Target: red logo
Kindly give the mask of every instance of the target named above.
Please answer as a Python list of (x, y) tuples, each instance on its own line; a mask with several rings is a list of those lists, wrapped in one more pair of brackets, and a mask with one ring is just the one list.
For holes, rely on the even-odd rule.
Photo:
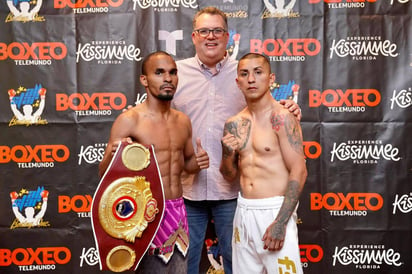
[(258, 39), (250, 39), (250, 52), (253, 52), (267, 55), (268, 56), (313, 56), (318, 55), (321, 49), (321, 45), (319, 41), (313, 38), (299, 38), (295, 39), (289, 39), (285, 40), (279, 39), (267, 39), (263, 41)]
[(360, 107), (366, 106), (373, 107), (377, 106), (381, 100), (381, 95), (378, 90), (374, 89), (348, 89), (344, 91), (340, 89), (332, 90), (334, 89), (328, 89), (321, 92), (318, 90), (309, 90), (309, 107), (318, 107), (322, 105), (329, 107), (351, 106)]
[(17, 248), (13, 250), (7, 249), (0, 249), (0, 266), (8, 266), (12, 264), (20, 266), (33, 265), (33, 264), (40, 265), (44, 265), (67, 264), (71, 258), (71, 254), (70, 250), (66, 247), (42, 247), (37, 249), (29, 248)]
[(311, 193), (311, 210), (320, 210), (324, 208), (328, 210), (348, 210), (363, 211), (367, 210), (376, 211), (382, 208), (383, 204), (383, 199), (381, 195), (377, 193), (348, 193), (346, 196), (342, 193), (327, 193), (323, 195), (320, 193)]
[(122, 5), (123, 4), (123, 0), (79, 0), (75, 1), (71, 0), (54, 0), (54, 7), (57, 8), (64, 8), (67, 6), (71, 8), (76, 8), (95, 7), (118, 7)]
[(321, 154), (322, 150), (322, 149), (321, 145), (317, 142), (313, 141), (304, 141), (303, 144), (304, 153), (306, 158), (315, 159), (319, 158)]
[(72, 197), (61, 195), (58, 198), (58, 212), (61, 213), (66, 213), (70, 211), (79, 212), (90, 212), (91, 208), (92, 200), (92, 196), (90, 195), (76, 195)]
[(4, 60), (8, 58), (15, 60), (30, 60), (28, 59), (37, 60), (52, 60), (50, 59), (60, 60), (66, 57), (67, 53), (67, 48), (63, 43), (59, 42), (37, 42), (30, 44), (26, 42), (13, 42), (8, 45), (4, 43), (0, 43), (0, 60)]
[(7, 163), (11, 161), (18, 163), (39, 162), (62, 162), (67, 161), (70, 155), (70, 151), (66, 146), (62, 145), (37, 145), (33, 147), (29, 145), (17, 145), (13, 147), (4, 146), (0, 146), (0, 163)]
[(303, 263), (310, 262), (315, 263), (319, 262), (323, 258), (323, 254), (324, 254), (323, 250), (319, 245), (311, 244), (303, 245), (305, 244), (300, 244), (299, 246), (300, 250), (301, 262)]
[(69, 95), (62, 93), (58, 93), (60, 94), (56, 94), (56, 111), (64, 111), (68, 109), (77, 110), (81, 111), (84, 110), (119, 110), (124, 109), (127, 103), (127, 99), (125, 95), (121, 93), (94, 93), (90, 95), (86, 93), (76, 93)]
[(321, 1), (325, 3), (344, 3), (361, 2), (368, 2), (372, 3), (378, 1), (376, 0), (308, 0), (308, 3), (313, 4), (315, 4), (321, 2)]

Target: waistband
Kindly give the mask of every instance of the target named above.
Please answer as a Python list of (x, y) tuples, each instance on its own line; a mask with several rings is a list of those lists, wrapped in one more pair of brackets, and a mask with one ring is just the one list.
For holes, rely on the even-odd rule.
[(184, 201), (182, 197), (179, 198), (167, 200), (165, 200), (165, 205), (167, 208), (180, 207), (184, 204)]
[(281, 206), (284, 200), (284, 196), (277, 196), (265, 198), (253, 199), (249, 199), (242, 197), (241, 193), (239, 191), (238, 202), (238, 207), (249, 209), (279, 209)]

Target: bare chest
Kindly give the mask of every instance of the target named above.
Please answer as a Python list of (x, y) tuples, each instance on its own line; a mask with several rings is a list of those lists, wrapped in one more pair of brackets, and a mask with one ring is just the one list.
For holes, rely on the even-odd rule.
[(250, 127), (250, 131), (247, 138), (244, 139), (242, 148), (240, 151), (241, 155), (244, 154), (248, 154), (252, 153), (261, 155), (265, 155), (269, 156), (278, 153), (279, 149), (278, 139), (276, 134), (274, 130), (272, 129), (270, 125), (263, 125), (255, 124)]
[(188, 137), (187, 130), (186, 130), (180, 126), (172, 126), (164, 124), (154, 123), (145, 123), (136, 128), (135, 133), (135, 137), (137, 141), (147, 144), (152, 144), (156, 147), (160, 148), (171, 147), (175, 147), (182, 148), (185, 142)]

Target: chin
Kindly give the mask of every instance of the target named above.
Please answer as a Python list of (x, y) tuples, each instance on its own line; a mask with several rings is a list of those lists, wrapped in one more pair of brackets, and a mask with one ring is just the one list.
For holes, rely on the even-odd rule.
[(158, 99), (162, 101), (171, 101), (173, 99), (173, 95), (166, 95), (164, 96), (157, 96)]

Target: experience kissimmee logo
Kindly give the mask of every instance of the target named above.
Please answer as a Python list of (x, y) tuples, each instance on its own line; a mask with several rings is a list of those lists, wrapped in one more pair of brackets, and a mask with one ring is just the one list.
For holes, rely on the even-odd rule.
[(40, 22), (45, 21), (44, 17), (37, 15), (42, 5), (42, 0), (6, 0), (7, 5), (10, 11), (5, 20), (5, 23), (14, 21), (27, 22), (32, 21), (36, 22)]
[(76, 62), (78, 63), (82, 60), (88, 62), (96, 61), (98, 64), (109, 65), (117, 65), (121, 64), (125, 61), (139, 61), (142, 59), (141, 54), (141, 49), (132, 44), (128, 44), (124, 41), (111, 40), (105, 41), (101, 41), (97, 40), (84, 43), (80, 43), (77, 45), (76, 58)]
[(96, 247), (91, 247), (87, 248), (83, 247), (82, 250), (80, 257), (80, 262), (79, 267), (81, 268), (84, 266), (82, 265), (93, 266), (99, 264), (99, 255), (98, 251)]
[(392, 98), (390, 99), (391, 103), (391, 107), (390, 108), (391, 110), (395, 108), (396, 105), (399, 108), (405, 109), (411, 106), (412, 104), (412, 88), (410, 87), (408, 88), (407, 88), (399, 90), (393, 90)]
[(384, 265), (398, 267), (402, 265), (400, 253), (391, 248), (386, 248), (385, 245), (379, 244), (352, 244), (340, 247), (336, 246), (334, 251), (333, 258), (333, 266), (340, 264), (346, 266), (353, 265), (356, 269), (371, 270), (379, 270)]
[(72, 8), (74, 13), (77, 14), (108, 13), (110, 8), (115, 8), (121, 6), (125, 0), (103, 0), (105, 1), (99, 0), (54, 0), (54, 9), (62, 9), (67, 7)]
[(411, 1), (409, 0), (390, 0), (390, 4), (393, 5), (396, 3), (398, 4), (402, 4), (406, 5)]
[(96, 143), (93, 145), (82, 145), (78, 154), (79, 160), (78, 159), (78, 164), (79, 166), (83, 164), (83, 162), (87, 164), (96, 164), (100, 163), (103, 159), (104, 154), (107, 144), (100, 143)]
[(291, 0), (287, 1), (283, 0), (276, 0), (272, 3), (268, 0), (263, 0), (264, 3), (266, 8), (262, 15), (262, 19), (271, 18), (296, 18), (300, 16), (299, 12), (293, 11), (293, 9), (296, 3), (296, 0)]
[(400, 213), (406, 214), (412, 212), (412, 192), (408, 193), (410, 194), (406, 194), (400, 195), (401, 194), (396, 194), (395, 199), (392, 205), (393, 205), (393, 209), (392, 214), (395, 215), (397, 211), (402, 212)]
[(351, 36), (344, 39), (334, 39), (330, 48), (330, 59), (332, 59), (336, 56), (338, 58), (342, 58), (349, 57), (353, 60), (360, 61), (366, 61), (375, 60), (379, 57), (389, 57), (396, 58), (399, 54), (397, 51), (398, 46), (393, 42), (389, 40), (384, 39), (380, 36)]
[(381, 140), (349, 140), (345, 142), (339, 143), (334, 142), (333, 147), (331, 151), (331, 162), (338, 161), (352, 161), (353, 164), (377, 164), (378, 162), (383, 160), (397, 162), (402, 158), (399, 155), (399, 149), (391, 144), (386, 144)]
[(198, 8), (198, 1), (196, 0), (131, 0), (133, 3), (133, 10), (135, 10), (139, 8), (141, 9), (145, 9), (152, 8), (156, 12), (177, 12), (179, 8), (184, 7), (182, 8), (186, 8), (193, 9), (194, 10)]

